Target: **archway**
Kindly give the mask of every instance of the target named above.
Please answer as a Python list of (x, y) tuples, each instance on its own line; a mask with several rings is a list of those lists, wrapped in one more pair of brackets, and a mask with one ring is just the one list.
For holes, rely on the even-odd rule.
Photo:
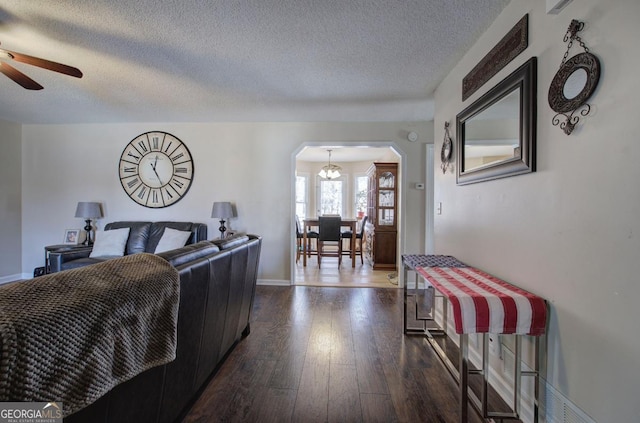
[[(374, 162), (386, 162), (390, 161), (398, 163), (398, 228), (397, 245), (400, 246), (404, 235), (404, 221), (405, 161), (404, 153), (392, 142), (349, 143), (333, 142), (329, 143), (304, 143), (292, 155), (292, 223), (297, 215), (317, 216), (321, 209), (318, 202), (320, 181), (316, 175), (322, 166), (328, 165), (328, 149), (332, 150), (331, 163), (339, 165), (343, 171), (341, 177), (346, 187), (346, 206), (342, 209), (340, 215), (356, 218), (356, 178), (366, 175), (367, 168)], [(343, 264), (338, 271), (335, 265), (325, 270), (324, 259), (322, 269), (319, 269), (315, 258), (309, 260), (309, 265), (305, 268), (302, 264), (302, 259), (296, 264), (296, 254), (297, 244), (295, 226), (292, 226), (291, 273), (292, 284), (330, 286), (356, 286), (369, 287), (374, 286), (397, 287), (397, 273), (388, 271), (374, 271), (365, 259), (364, 266), (358, 256), (356, 268)], [(296, 180), (300, 186), (300, 179), (306, 179), (306, 194), (308, 195), (306, 207), (301, 207), (296, 196)], [(399, 252), (396, 261), (400, 267)]]

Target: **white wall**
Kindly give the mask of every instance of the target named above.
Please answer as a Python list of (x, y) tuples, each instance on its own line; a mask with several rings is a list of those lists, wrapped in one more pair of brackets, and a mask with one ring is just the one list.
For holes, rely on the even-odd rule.
[[(452, 173), (435, 172), (435, 202), (442, 202), (442, 215), (435, 215), (435, 247), (438, 254), (449, 254), (546, 298), (550, 305), (548, 382), (599, 422), (640, 422), (640, 337), (638, 333), (640, 286), (640, 162), (640, 121), (637, 117), (640, 84), (636, 70), (640, 68), (638, 51), (640, 4), (637, 0), (575, 0), (559, 15), (545, 15), (545, 1), (513, 0), (494, 23), (440, 85), (436, 92), (435, 137), (437, 152), (441, 148), (445, 121), (450, 121), (454, 129), (457, 114), (532, 56), (538, 56), (537, 123), (537, 173), (465, 186), (456, 186), (455, 162)], [(591, 100), (593, 110), (569, 137), (550, 123), (554, 114), (547, 104), (548, 88), (567, 47), (562, 39), (572, 18), (585, 21), (587, 27), (579, 34), (602, 63), (600, 85)], [(525, 13), (529, 13), (529, 47), (465, 102), (461, 102), (461, 80)], [(571, 55), (582, 51), (576, 44)]]
[(21, 253), (21, 179), (21, 125), (0, 120), (0, 146), (2, 150), (0, 157), (0, 267), (0, 283), (19, 278), (21, 271), (20, 261)]
[[(65, 228), (83, 228), (85, 222), (74, 216), (77, 201), (98, 201), (104, 204), (105, 217), (97, 222), (100, 229), (108, 222), (119, 220), (181, 220), (208, 223), (209, 238), (217, 236), (218, 221), (210, 217), (213, 201), (230, 201), (236, 203), (239, 216), (230, 220), (227, 225), (231, 230), (259, 234), (264, 237), (259, 277), (264, 280), (289, 282), (292, 245), (292, 189), (293, 177), (292, 154), (304, 143), (316, 142), (393, 143), (407, 154), (406, 176), (410, 182), (424, 181), (425, 142), (432, 142), (433, 126), (428, 122), (412, 123), (240, 123), (45, 125), (24, 125), (23, 130), (23, 181), (22, 272), (30, 275), (34, 267), (43, 265), (43, 245), (61, 243)], [(180, 138), (188, 147), (194, 159), (195, 175), (193, 184), (185, 198), (166, 209), (150, 209), (139, 206), (126, 196), (118, 179), (118, 161), (125, 145), (138, 134), (153, 130), (167, 131)], [(422, 229), (409, 231), (403, 238), (403, 251), (422, 252), (424, 247), (424, 206), (416, 210), (415, 205), (424, 205), (423, 191), (408, 189), (406, 194), (407, 210), (406, 227)], [(418, 132), (421, 140), (416, 143), (407, 142), (406, 136), (408, 131)]]

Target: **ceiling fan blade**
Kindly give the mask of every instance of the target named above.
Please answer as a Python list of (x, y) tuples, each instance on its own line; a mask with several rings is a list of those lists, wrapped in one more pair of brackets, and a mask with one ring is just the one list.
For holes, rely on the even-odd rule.
[(15, 82), (27, 89), (32, 90), (40, 90), (44, 88), (42, 86), (24, 74), (13, 67), (9, 65), (5, 62), (0, 62), (0, 71)]
[(46, 69), (64, 74), (78, 78), (82, 78), (83, 74), (80, 70), (74, 67), (51, 61), (7, 50), (13, 57), (13, 59), (17, 61)]

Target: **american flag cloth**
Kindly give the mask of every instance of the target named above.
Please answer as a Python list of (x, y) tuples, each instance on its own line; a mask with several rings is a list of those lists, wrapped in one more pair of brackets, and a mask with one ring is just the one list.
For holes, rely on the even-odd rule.
[(414, 270), (419, 267), (468, 267), (467, 265), (461, 262), (454, 257), (449, 255), (431, 255), (410, 254), (406, 255), (402, 255), (403, 263)]
[(472, 267), (416, 267), (415, 270), (421, 275), (450, 301), (453, 311), (456, 333), (478, 333), (515, 334), (539, 336), (545, 334), (547, 313), (546, 303), (544, 299)]

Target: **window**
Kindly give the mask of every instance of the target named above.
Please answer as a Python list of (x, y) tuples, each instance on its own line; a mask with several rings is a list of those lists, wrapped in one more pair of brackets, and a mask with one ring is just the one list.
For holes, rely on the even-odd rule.
[(358, 218), (360, 218), (366, 214), (367, 210), (367, 202), (368, 180), (368, 176), (355, 176), (355, 213)]
[(308, 179), (309, 179), (307, 175), (296, 175), (295, 194), (295, 214), (301, 218), (307, 217), (308, 203)]
[(320, 215), (329, 214), (338, 214), (344, 216), (345, 214), (345, 203), (344, 199), (345, 195), (345, 187), (344, 178), (340, 178), (328, 180), (324, 179), (320, 179), (320, 194), (319, 213)]

